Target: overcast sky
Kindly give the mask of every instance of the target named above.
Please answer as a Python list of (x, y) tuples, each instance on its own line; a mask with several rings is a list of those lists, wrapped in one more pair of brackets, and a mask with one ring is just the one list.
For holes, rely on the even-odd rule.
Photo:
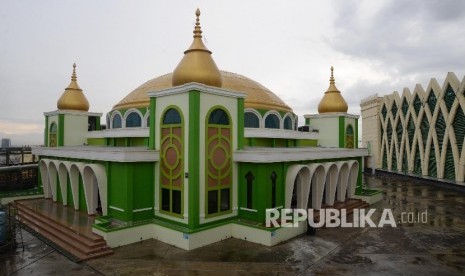
[(360, 114), (359, 100), (375, 93), (382, 95), (408, 87), (412, 90), (417, 82), (427, 87), (430, 78), (435, 78), (442, 84), (448, 71), (453, 71), (461, 81), (465, 73), (465, 0), (332, 1), (148, 1), (36, 1), (0, 1), (0, 138), (10, 137), (14, 144), (42, 144), (44, 120), (43, 112), (56, 110), (56, 102), (69, 83), (73, 62), (77, 63), (78, 82), (90, 103), (90, 111), (106, 113), (127, 94), (149, 79), (173, 71), (191, 42), (196, 8), (201, 8), (201, 24), (206, 45), (213, 53), (213, 58), (220, 69), (241, 74), (261, 83), (279, 96), (300, 116), (317, 112), (317, 106), (328, 86), (331, 64), (335, 67), (336, 84), (349, 105), (349, 113)]

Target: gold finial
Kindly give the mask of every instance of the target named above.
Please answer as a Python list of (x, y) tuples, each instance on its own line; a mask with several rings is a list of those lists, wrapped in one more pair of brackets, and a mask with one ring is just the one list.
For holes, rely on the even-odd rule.
[(76, 64), (75, 62), (73, 65), (73, 70), (70, 83), (58, 101), (57, 104), (58, 109), (63, 110), (72, 110), (89, 111), (89, 104), (86, 98), (81, 89), (77, 83)]
[(199, 17), (201, 13), (200, 12), (199, 8), (197, 8), (196, 13), (196, 21), (195, 25), (196, 25), (193, 32), (194, 34), (194, 38), (198, 37), (201, 38), (202, 38), (202, 31), (201, 29)]
[(207, 49), (202, 40), (202, 32), (199, 19), (200, 11), (198, 8), (195, 13), (196, 17), (196, 21), (194, 31), (193, 41), (190, 47), (184, 52), (184, 56), (173, 72), (172, 83), (173, 87), (187, 83), (194, 82), (201, 83), (212, 86), (221, 87), (222, 85), (222, 77), (219, 70), (211, 56), (211, 51)]
[(76, 63), (73, 63), (73, 71), (71, 79), (73, 81), (77, 81), (76, 68)]
[(331, 72), (330, 83), (334, 84), (335, 82), (334, 76), (333, 71), (334, 73), (334, 68), (335, 67), (331, 66)]

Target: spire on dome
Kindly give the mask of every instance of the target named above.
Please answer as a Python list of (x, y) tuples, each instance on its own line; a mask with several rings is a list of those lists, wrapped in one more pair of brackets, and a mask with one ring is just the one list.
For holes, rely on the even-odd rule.
[(196, 21), (195, 25), (196, 25), (194, 29), (194, 38), (198, 37), (202, 38), (202, 33), (200, 23), (199, 17), (201, 13), (200, 12), (199, 8), (197, 8), (195, 15), (196, 13)]
[(73, 63), (73, 71), (71, 77), (71, 81), (58, 101), (57, 104), (58, 109), (63, 110), (70, 110), (89, 111), (89, 104), (85, 96), (82, 91), (77, 82), (76, 63)]
[(318, 106), (318, 113), (347, 113), (348, 105), (335, 85), (334, 70), (333, 66), (331, 66), (330, 84), (328, 88)]
[(205, 46), (202, 40), (202, 32), (200, 24), (200, 11), (198, 8), (195, 13), (196, 15), (196, 21), (193, 33), (194, 33), (194, 39), (190, 47), (184, 53), (184, 57), (173, 72), (172, 85), (175, 86), (181, 85), (186, 83), (195, 82), (218, 87), (222, 87), (222, 77), (219, 70), (211, 56), (212, 52)]
[(76, 63), (73, 63), (73, 73), (72, 71), (71, 81), (67, 88), (79, 90), (83, 91), (82, 90), (77, 83), (76, 65)]
[(333, 73), (334, 73), (334, 68), (335, 67), (331, 66), (331, 71), (330, 84), (335, 84), (335, 81)]

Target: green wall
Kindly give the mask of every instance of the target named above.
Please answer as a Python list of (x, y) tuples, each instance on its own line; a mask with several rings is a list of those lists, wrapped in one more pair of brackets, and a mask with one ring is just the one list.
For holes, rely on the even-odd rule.
[[(131, 166), (127, 163), (119, 163), (113, 162), (109, 164), (108, 185), (108, 213), (114, 217), (121, 220), (126, 221), (132, 220), (132, 186), (133, 166)], [(116, 207), (125, 211), (121, 211), (109, 206)]]
[[(238, 178), (239, 182), (239, 217), (260, 222), (265, 222), (265, 210), (272, 207), (272, 186), (271, 175), (273, 171), (277, 174), (276, 185), (276, 207), (284, 205), (285, 169), (284, 163), (259, 164), (253, 163), (239, 163), (239, 174)], [(258, 210), (256, 212), (242, 210), (241, 207), (247, 208), (247, 182), (245, 176), (249, 171), (254, 175), (254, 179), (252, 189), (252, 209)]]

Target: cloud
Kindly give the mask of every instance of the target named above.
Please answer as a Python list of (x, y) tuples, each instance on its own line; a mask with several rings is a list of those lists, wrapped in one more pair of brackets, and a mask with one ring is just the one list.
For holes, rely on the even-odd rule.
[(463, 27), (465, 23), (465, 1), (448, 1), (363, 1), (355, 3), (350, 1), (344, 1), (344, 4), (335, 6), (336, 16), (334, 23), (335, 33), (333, 37), (327, 38), (328, 45), (337, 51), (353, 57), (379, 62), (378, 66), (373, 69), (386, 71), (392, 76), (417, 73), (426, 73), (432, 76), (465, 67), (464, 50), (465, 38), (463, 34)]
[(11, 120), (0, 120), (0, 138), (7, 138), (11, 139), (12, 145), (16, 146), (21, 145), (38, 145), (43, 143), (44, 128), (43, 130), (43, 124), (27, 123)]
[(16, 122), (12, 121), (0, 120), (0, 132), (4, 134), (5, 135), (18, 134), (22, 134), (22, 135), (26, 134), (41, 133), (43, 132), (43, 125), (39, 124), (24, 123)]

